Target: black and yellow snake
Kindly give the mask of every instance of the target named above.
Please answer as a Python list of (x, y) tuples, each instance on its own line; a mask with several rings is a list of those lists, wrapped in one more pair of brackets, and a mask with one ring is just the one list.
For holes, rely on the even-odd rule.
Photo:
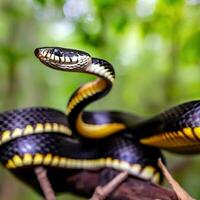
[(180, 153), (195, 153), (200, 151), (200, 101), (194, 101), (179, 105), (164, 112), (150, 119), (146, 119), (128, 113), (113, 111), (88, 112), (83, 110), (87, 105), (107, 94), (110, 90), (113, 84), (115, 76), (113, 66), (103, 59), (93, 58), (87, 53), (81, 51), (56, 47), (45, 47), (35, 49), (35, 54), (43, 64), (50, 67), (58, 70), (87, 73), (96, 75), (98, 78), (78, 88), (71, 97), (67, 105), (66, 114), (54, 109), (41, 107), (21, 109), (5, 112), (0, 115), (0, 160), (4, 166), (22, 180), (39, 190), (39, 186), (34, 173), (35, 166), (43, 166), (48, 169), (48, 175), (53, 187), (56, 192), (62, 192), (67, 190), (64, 184), (67, 174), (74, 173), (81, 170), (98, 170), (104, 168), (109, 168), (128, 171), (131, 175), (158, 183), (161, 181), (161, 174), (157, 164), (157, 159), (162, 156), (159, 149), (161, 148)]

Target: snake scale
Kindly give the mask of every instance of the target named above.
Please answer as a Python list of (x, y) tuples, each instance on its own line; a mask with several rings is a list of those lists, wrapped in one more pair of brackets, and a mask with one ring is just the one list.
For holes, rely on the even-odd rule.
[(43, 166), (47, 169), (49, 178), (55, 192), (62, 192), (70, 190), (65, 185), (65, 178), (71, 174), (86, 170), (100, 170), (106, 168), (128, 171), (133, 176), (157, 183), (161, 183), (162, 175), (157, 165), (157, 159), (163, 157), (159, 149), (164, 149), (179, 153), (198, 153), (200, 149), (200, 101), (197, 100), (181, 104), (159, 114), (149, 119), (129, 113), (118, 111), (101, 111), (93, 112), (85, 111), (85, 107), (93, 102), (106, 95), (111, 89), (113, 85), (115, 77), (115, 73), (111, 64), (104, 60), (92, 57), (87, 53), (82, 51), (57, 47), (44, 47), (35, 49), (35, 55), (44, 65), (57, 70), (72, 72), (87, 73), (97, 76), (96, 79), (81, 86), (74, 92), (68, 102), (65, 113), (52, 108), (38, 107), (19, 109), (4, 112), (0, 114), (0, 162), (17, 177), (30, 185), (39, 192), (40, 188), (34, 173), (35, 166)]

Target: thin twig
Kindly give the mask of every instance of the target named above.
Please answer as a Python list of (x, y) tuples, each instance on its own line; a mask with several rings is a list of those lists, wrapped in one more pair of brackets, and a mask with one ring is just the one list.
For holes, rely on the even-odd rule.
[(128, 172), (122, 172), (119, 174), (108, 183), (104, 186), (103, 187), (101, 186), (97, 186), (95, 190), (95, 191), (90, 199), (91, 200), (102, 200), (106, 199), (109, 195), (111, 193), (128, 177)]
[(56, 200), (56, 197), (54, 192), (51, 186), (49, 179), (48, 179), (46, 170), (42, 167), (39, 167), (35, 168), (35, 173), (37, 177), (38, 181), (43, 192), (44, 196), (46, 200)]
[(162, 162), (161, 159), (158, 159), (158, 164), (164, 175), (167, 180), (172, 187), (177, 196), (179, 200), (194, 200), (179, 184), (175, 179), (174, 181), (174, 179), (169, 172)]

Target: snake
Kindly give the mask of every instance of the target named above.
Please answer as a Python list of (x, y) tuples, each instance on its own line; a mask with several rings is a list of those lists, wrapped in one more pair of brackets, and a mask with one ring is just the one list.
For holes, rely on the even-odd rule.
[(87, 53), (82, 51), (57, 47), (42, 47), (36, 49), (35, 52), (36, 57), (46, 66), (58, 70), (69, 72), (89, 73), (98, 77), (94, 80), (79, 87), (72, 95), (68, 102), (66, 110), (70, 127), (74, 134), (85, 138), (98, 139), (127, 130), (133, 137), (138, 139), (143, 144), (171, 151), (183, 153), (198, 153), (200, 149), (200, 100), (183, 103), (173, 107), (148, 119), (140, 116), (118, 111), (93, 112), (89, 112), (84, 110), (87, 105), (95, 101), (108, 94), (114, 84), (115, 74), (113, 66), (107, 61), (97, 58), (93, 58)]
[[(82, 171), (96, 171), (100, 173), (102, 169), (107, 169), (119, 171), (127, 171), (130, 175), (140, 179), (157, 183), (161, 183), (162, 179), (162, 175), (157, 163), (158, 158), (164, 159), (159, 149), (154, 148), (143, 145), (137, 141), (133, 142), (131, 138), (126, 137), (127, 131), (121, 134), (114, 134), (109, 137), (92, 141), (81, 140), (73, 136), (73, 132), (70, 130), (68, 120), (66, 114), (61, 111), (52, 108), (40, 107), (32, 107), (12, 110), (1, 113), (0, 118), (1, 123), (0, 130), (1, 134), (0, 155), (0, 161), (6, 169), (19, 179), (29, 185), (38, 192), (42, 193), (35, 174), (35, 169), (40, 166), (44, 167), (47, 171), (48, 177), (55, 192), (58, 193), (69, 191), (73, 186), (66, 183), (66, 179), (73, 174), (76, 174)], [(106, 182), (107, 176), (102, 176), (102, 183)]]
[(157, 115), (148, 119), (134, 114), (118, 111), (85, 111), (86, 106), (108, 94), (114, 84), (115, 74), (114, 69), (110, 63), (105, 60), (98, 58), (94, 58), (84, 51), (77, 50), (58, 47), (44, 47), (35, 49), (35, 55), (44, 65), (57, 70), (72, 72), (88, 73), (97, 76), (96, 79), (81, 86), (73, 93), (68, 102), (65, 113), (52, 108), (40, 107), (26, 108), (7, 111), (0, 113), (0, 161), (6, 169), (38, 191), (41, 190), (34, 173), (34, 169), (38, 166), (44, 166), (48, 171), (48, 176), (55, 192), (63, 192), (69, 189), (65, 184), (66, 177), (73, 173), (77, 173), (81, 171), (101, 170), (105, 168), (112, 169), (118, 171), (127, 171), (132, 176), (157, 183), (162, 183), (162, 174), (157, 164), (158, 158), (163, 158), (160, 149), (164, 149), (179, 153), (198, 153), (200, 148), (199, 142), (200, 134), (200, 100), (192, 101), (180, 104)]

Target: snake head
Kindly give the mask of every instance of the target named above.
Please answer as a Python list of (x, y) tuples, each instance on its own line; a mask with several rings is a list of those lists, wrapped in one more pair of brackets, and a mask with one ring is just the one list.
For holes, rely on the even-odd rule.
[(79, 71), (82, 69), (86, 68), (91, 64), (92, 60), (91, 56), (87, 53), (79, 50), (76, 50), (58, 47), (42, 47), (40, 48), (36, 48), (34, 54), (35, 52), (36, 57), (44, 64), (49, 67), (59, 70), (70, 71)]

